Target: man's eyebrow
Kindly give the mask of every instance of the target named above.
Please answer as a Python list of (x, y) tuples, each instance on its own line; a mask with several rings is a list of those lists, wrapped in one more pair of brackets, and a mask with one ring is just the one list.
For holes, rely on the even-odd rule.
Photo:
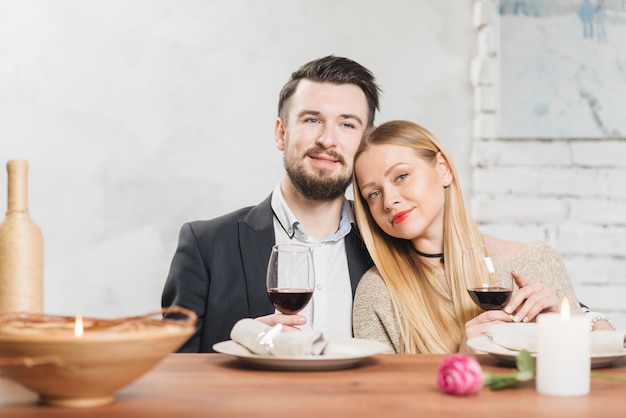
[(298, 118), (305, 116), (317, 116), (321, 115), (321, 112), (317, 111), (309, 110), (304, 110), (302, 111), (297, 114)]
[(346, 119), (352, 119), (356, 120), (359, 124), (363, 125), (363, 122), (359, 116), (352, 114), (343, 114), (342, 113), (341, 118)]
[[(298, 113), (298, 118), (300, 118), (304, 116), (318, 116), (322, 115), (322, 113), (318, 111), (310, 110), (304, 110)], [(342, 119), (352, 119), (359, 123), (359, 124), (363, 125), (363, 123), (362, 119), (358, 116), (354, 114), (341, 114), (340, 117)]]

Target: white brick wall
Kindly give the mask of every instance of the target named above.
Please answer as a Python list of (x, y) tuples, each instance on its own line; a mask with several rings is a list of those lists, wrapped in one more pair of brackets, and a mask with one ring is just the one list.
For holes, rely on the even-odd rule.
[(470, 75), (475, 92), (474, 135), (472, 158), (472, 178), (467, 199), (473, 214), (484, 232), (517, 241), (544, 240), (559, 251), (567, 267), (579, 299), (596, 311), (601, 311), (610, 315), (618, 328), (626, 328), (626, 139), (578, 139), (544, 138), (504, 139), (497, 136), (499, 62), (497, 0), (475, 0), (474, 5), (477, 48)]

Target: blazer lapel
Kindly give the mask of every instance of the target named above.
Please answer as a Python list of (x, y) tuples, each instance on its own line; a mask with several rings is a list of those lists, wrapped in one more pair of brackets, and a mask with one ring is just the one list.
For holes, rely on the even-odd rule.
[(270, 195), (267, 199), (251, 210), (247, 216), (239, 222), (239, 239), (247, 293), (249, 313), (251, 318), (270, 314), (274, 312), (274, 308), (267, 296), (266, 289), (266, 271), (271, 249), (275, 241)]
[(345, 245), (347, 256), (350, 279), (353, 297), (356, 291), (357, 286), (362, 276), (369, 268), (373, 266), (373, 262), (365, 245), (361, 238), (356, 225), (352, 225), (352, 230), (345, 238)]
[[(353, 221), (351, 231), (345, 238), (345, 245), (349, 272), (353, 297), (354, 297), (359, 281), (365, 272), (374, 265), (370, 255), (361, 236), (355, 221)], [(348, 207), (354, 219), (354, 200), (347, 200)]]

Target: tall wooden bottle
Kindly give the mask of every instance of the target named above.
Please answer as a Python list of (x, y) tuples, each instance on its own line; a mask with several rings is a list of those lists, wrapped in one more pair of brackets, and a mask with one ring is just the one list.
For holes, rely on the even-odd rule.
[(0, 225), (0, 313), (21, 312), (43, 313), (43, 237), (40, 229), (29, 216), (28, 197), (28, 162), (24, 160), (11, 160), (7, 163), (8, 181), (8, 197), (6, 217)]

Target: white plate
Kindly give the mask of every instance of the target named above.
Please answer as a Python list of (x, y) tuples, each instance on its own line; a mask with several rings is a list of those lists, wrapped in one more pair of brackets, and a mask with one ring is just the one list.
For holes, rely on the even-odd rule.
[(374, 341), (351, 338), (339, 339), (330, 339), (326, 350), (330, 353), (319, 356), (264, 356), (253, 354), (245, 347), (231, 340), (220, 342), (213, 345), (215, 351), (237, 357), (242, 363), (256, 368), (276, 370), (291, 370), (308, 371), (333, 370), (354, 367), (366, 358), (383, 352), (386, 348), (384, 344)]
[[(504, 363), (515, 365), (516, 357), (519, 352), (517, 351), (508, 349), (494, 343), (486, 336), (480, 336), (482, 337), (473, 338), (467, 341), (467, 345), (475, 350), (487, 353)], [(626, 356), (626, 352), (620, 352), (618, 353), (592, 354), (591, 361), (591, 367), (596, 368), (607, 367), (611, 366), (613, 362)], [(536, 353), (531, 353), (532, 357), (536, 357)]]

